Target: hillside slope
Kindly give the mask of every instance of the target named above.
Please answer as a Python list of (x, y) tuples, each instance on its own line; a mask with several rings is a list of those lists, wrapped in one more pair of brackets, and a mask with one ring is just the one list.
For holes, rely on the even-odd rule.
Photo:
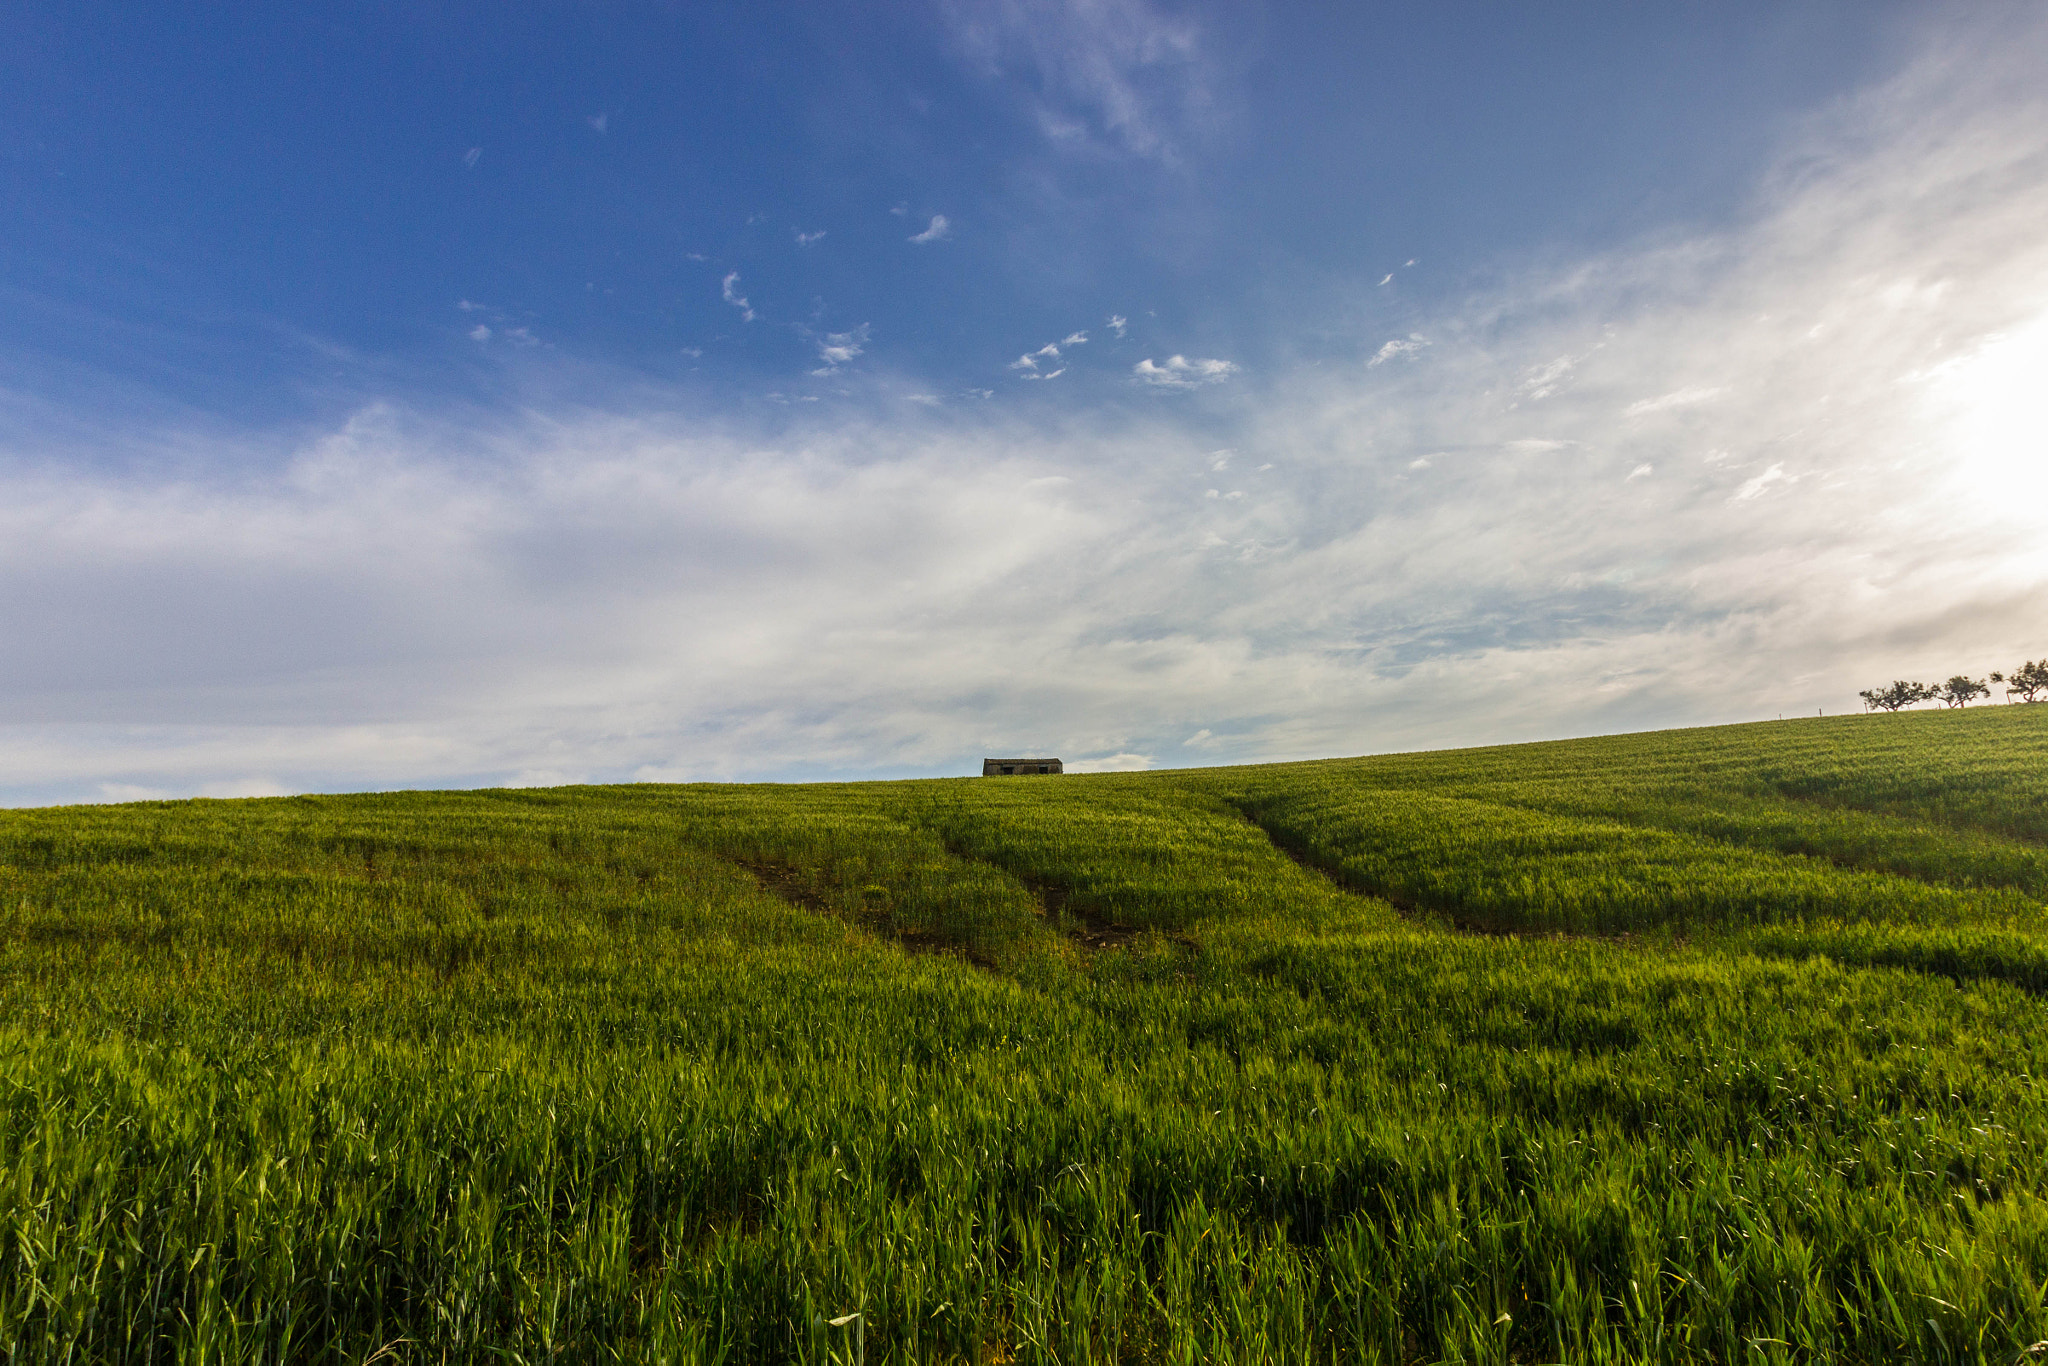
[(872, 1361), (2009, 1361), (2048, 1334), (2048, 1097), (2048, 706), (1793, 722), (1309, 764), (1054, 779), (422, 793), (0, 811), (0, 1347), (15, 1359), (817, 1360), (865, 1349)]

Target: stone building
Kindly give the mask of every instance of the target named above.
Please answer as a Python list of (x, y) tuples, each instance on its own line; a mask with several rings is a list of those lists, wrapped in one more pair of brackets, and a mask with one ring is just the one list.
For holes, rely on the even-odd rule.
[(986, 758), (984, 762), (983, 776), (1005, 776), (1034, 774), (1059, 774), (1063, 772), (1062, 761), (1057, 758), (1034, 758), (1006, 759)]

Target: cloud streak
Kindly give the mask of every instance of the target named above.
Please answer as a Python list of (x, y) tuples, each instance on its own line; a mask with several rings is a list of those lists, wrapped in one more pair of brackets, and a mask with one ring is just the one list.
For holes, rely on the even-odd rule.
[(740, 278), (739, 271), (732, 271), (722, 278), (721, 285), (721, 296), (725, 302), (741, 312), (743, 321), (752, 323), (756, 318), (756, 313), (746, 297), (739, 293), (737, 286)]
[(1177, 161), (1181, 144), (1207, 131), (1217, 118), (1218, 69), (1205, 47), (1201, 28), (1192, 18), (1168, 13), (1143, 0), (997, 0), (997, 4), (956, 1), (944, 6), (963, 51), (988, 77), (1004, 82), (1051, 145), (1067, 150)]
[(829, 333), (813, 340), (818, 356), (827, 368), (826, 372), (849, 363), (864, 354), (871, 330), (869, 324), (864, 324), (847, 332)]
[(1416, 354), (1429, 344), (1418, 335), (1405, 338), (1390, 339), (1379, 348), (1367, 363), (1369, 368), (1376, 368), (1391, 361)]
[(1037, 350), (1023, 354), (1009, 364), (1008, 368), (1019, 373), (1019, 378), (1041, 380), (1054, 378), (1066, 372), (1064, 365), (1046, 372), (1041, 367), (1041, 362), (1055, 362), (1061, 360), (1063, 347), (1069, 348), (1087, 344), (1088, 338), (1084, 331), (1074, 331), (1060, 341), (1046, 344)]
[(1193, 389), (1224, 381), (1240, 368), (1232, 362), (1220, 359), (1191, 359), (1175, 353), (1162, 363), (1146, 358), (1133, 365), (1132, 374), (1138, 382), (1153, 388), (1180, 390)]

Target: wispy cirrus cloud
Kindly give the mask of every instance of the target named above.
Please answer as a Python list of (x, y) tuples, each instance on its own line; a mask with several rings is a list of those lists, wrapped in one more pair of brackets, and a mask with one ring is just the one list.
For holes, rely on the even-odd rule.
[(1235, 363), (1220, 359), (1191, 359), (1175, 353), (1162, 363), (1146, 358), (1133, 365), (1132, 374), (1136, 380), (1151, 387), (1169, 389), (1191, 389), (1224, 381), (1239, 369)]
[(1035, 351), (1024, 353), (1009, 364), (1008, 369), (1020, 372), (1020, 379), (1049, 379), (1065, 373), (1065, 366), (1047, 372), (1041, 368), (1041, 363), (1058, 362), (1062, 356), (1062, 348), (1069, 348), (1087, 344), (1088, 338), (1084, 331), (1074, 331), (1059, 341), (1046, 344)]
[(812, 338), (819, 358), (824, 363), (825, 369), (814, 373), (829, 373), (863, 355), (870, 336), (870, 324), (863, 324), (846, 332), (828, 333)]
[(1205, 46), (1201, 26), (1189, 15), (1169, 13), (1144, 0), (957, 0), (944, 6), (964, 53), (987, 74), (1008, 84), (1045, 137), (1056, 146), (1176, 161), (1181, 143), (1205, 131), (1216, 119), (1218, 68)]
[(1419, 334), (1403, 338), (1397, 338), (1386, 341), (1374, 354), (1367, 363), (1369, 368), (1375, 368), (1394, 360), (1415, 355), (1429, 344)]
[(950, 236), (952, 225), (947, 216), (942, 214), (935, 214), (931, 218), (927, 227), (923, 230), (910, 236), (907, 240), (914, 244), (922, 245), (944, 240)]
[(755, 311), (746, 297), (739, 292), (738, 285), (740, 278), (739, 272), (735, 270), (728, 273), (721, 281), (721, 296), (725, 302), (741, 312), (743, 321), (752, 323), (756, 318)]
[(1767, 469), (1745, 481), (1730, 495), (1731, 501), (1747, 501), (1758, 497), (1775, 485), (1795, 482), (1802, 476), (1786, 474), (1782, 463), (1773, 463)]
[(496, 340), (518, 347), (535, 347), (543, 344), (529, 325), (518, 323), (508, 311), (464, 298), (455, 305), (459, 312), (480, 316), (481, 320), (467, 330), (466, 335), (471, 341), (481, 344)]
[(1675, 409), (1690, 407), (1713, 400), (1726, 391), (1720, 386), (1692, 386), (1648, 399), (1639, 400), (1627, 406), (1623, 411), (1625, 417), (1642, 417)]

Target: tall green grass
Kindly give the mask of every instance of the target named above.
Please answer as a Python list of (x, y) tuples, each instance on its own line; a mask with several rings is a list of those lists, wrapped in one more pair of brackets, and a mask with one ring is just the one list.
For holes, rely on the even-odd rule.
[(0, 1353), (35, 1361), (826, 1361), (850, 1359), (857, 1311), (869, 1361), (2008, 1362), (2048, 1334), (2048, 1043), (2038, 853), (2047, 716), (2012, 710), (1820, 721), (1493, 750), (1194, 773), (794, 787), (636, 787), (178, 803), (0, 813)]

